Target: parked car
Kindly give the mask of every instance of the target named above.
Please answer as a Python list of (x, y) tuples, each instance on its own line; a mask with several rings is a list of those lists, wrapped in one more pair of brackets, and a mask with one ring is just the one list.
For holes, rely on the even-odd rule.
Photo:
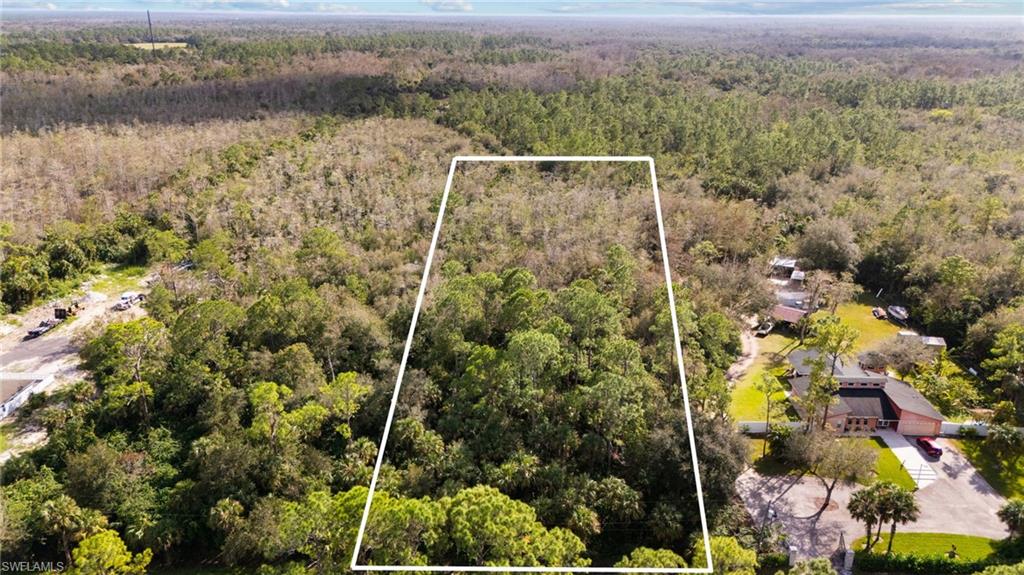
[(930, 457), (937, 458), (935, 459), (941, 458), (943, 452), (942, 448), (937, 445), (934, 438), (928, 437), (919, 437), (916, 441), (917, 445)]
[(774, 322), (770, 320), (766, 320), (759, 325), (754, 331), (755, 336), (762, 337), (767, 336), (771, 332), (774, 327)]
[(56, 319), (48, 319), (39, 323), (37, 327), (30, 329), (23, 339), (28, 340), (38, 338), (58, 325), (60, 321)]
[(874, 307), (872, 310), (872, 315), (877, 319), (884, 320), (888, 318), (886, 311), (880, 307)]
[(120, 297), (118, 302), (112, 307), (116, 311), (124, 311), (131, 308), (135, 304), (144, 300), (145, 295), (135, 292), (124, 292)]

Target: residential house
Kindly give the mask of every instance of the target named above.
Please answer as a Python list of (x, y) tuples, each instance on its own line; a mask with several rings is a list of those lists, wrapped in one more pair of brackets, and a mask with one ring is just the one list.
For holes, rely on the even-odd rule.
[[(835, 376), (839, 384), (838, 400), (829, 406), (827, 422), (836, 429), (845, 433), (869, 433), (881, 429), (891, 429), (905, 435), (938, 435), (944, 417), (915, 389), (909, 384), (879, 372), (867, 370), (858, 365), (848, 365), (840, 359), (836, 365)], [(793, 396), (800, 397), (806, 395), (810, 385), (811, 361), (819, 356), (814, 350), (795, 350), (787, 356), (790, 364), (789, 379)], [(804, 416), (799, 402), (795, 402), (796, 410)]]

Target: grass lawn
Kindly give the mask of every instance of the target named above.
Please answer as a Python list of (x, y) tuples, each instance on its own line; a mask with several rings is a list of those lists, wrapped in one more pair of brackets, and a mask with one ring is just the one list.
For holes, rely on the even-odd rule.
[[(754, 383), (765, 369), (776, 371), (777, 376), (785, 371), (785, 355), (797, 347), (797, 339), (781, 332), (774, 332), (759, 340), (759, 353), (754, 362), (743, 376), (734, 383), (730, 408), (730, 413), (735, 421), (763, 421), (765, 409), (764, 397), (754, 388)], [(875, 346), (898, 333), (900, 327), (888, 321), (874, 319), (870, 311), (874, 307), (883, 304), (869, 295), (862, 295), (854, 301), (842, 305), (837, 308), (836, 315), (845, 323), (857, 329), (860, 334), (854, 353), (858, 353)], [(797, 419), (796, 415), (790, 411), (788, 419)], [(784, 396), (780, 393), (779, 400)]]
[(136, 290), (140, 288), (139, 282), (146, 274), (148, 270), (145, 266), (135, 265), (105, 265), (93, 281), (90, 290), (110, 295), (116, 295), (126, 291)]
[(779, 458), (773, 456), (770, 447), (767, 451), (767, 455), (762, 458), (762, 450), (765, 448), (766, 440), (762, 438), (749, 438), (748, 451), (755, 470), (762, 475), (769, 476), (777, 476), (791, 474), (797, 474), (800, 472)]
[[(796, 340), (781, 333), (773, 333), (758, 340), (759, 348), (759, 354), (743, 376), (735, 382), (732, 392), (732, 397), (730, 407), (731, 414), (736, 421), (763, 421), (765, 416), (765, 398), (753, 385), (764, 370), (771, 370), (780, 376), (785, 370), (784, 358), (787, 353), (796, 347)], [(785, 400), (785, 393), (781, 393), (776, 396), (776, 401), (781, 402)]]
[(978, 470), (988, 483), (1002, 495), (1007, 498), (1024, 497), (1024, 459), (1018, 460), (1016, 465), (1012, 466), (1006, 461), (1002, 460), (985, 446), (984, 440), (978, 439), (949, 439), (957, 448)]
[[(995, 553), (997, 541), (981, 537), (954, 534), (932, 533), (902, 533), (897, 531), (892, 551), (920, 556), (939, 555), (945, 555), (955, 544), (959, 558), (966, 560), (980, 560), (988, 557)], [(888, 544), (888, 533), (884, 533), (872, 552), (884, 552)], [(863, 549), (865, 537), (860, 537), (853, 544), (853, 549), (858, 550)]]
[[(866, 485), (878, 480), (889, 480), (909, 490), (916, 490), (916, 485), (907, 471), (903, 469), (897, 457), (884, 443), (880, 438), (844, 438), (843, 441), (850, 441), (863, 442), (877, 452), (878, 457), (876, 463), (874, 477), (862, 482)], [(764, 438), (750, 438), (748, 445), (749, 453), (755, 469), (759, 474), (773, 476), (790, 474), (800, 472), (774, 456), (769, 449), (767, 456), (762, 457), (762, 452), (765, 442)]]
[(896, 336), (901, 327), (890, 321), (875, 319), (871, 313), (873, 307), (885, 307), (882, 302), (867, 294), (863, 294), (855, 300), (841, 305), (837, 309), (836, 314), (842, 322), (858, 330), (859, 334), (854, 353), (858, 353), (873, 347), (887, 339)]
[(875, 478), (869, 482), (885, 480), (893, 482), (909, 490), (916, 490), (916, 485), (909, 473), (903, 468), (899, 460), (880, 438), (873, 437), (869, 438), (852, 438), (848, 440), (864, 442), (877, 452), (878, 457), (875, 468)]

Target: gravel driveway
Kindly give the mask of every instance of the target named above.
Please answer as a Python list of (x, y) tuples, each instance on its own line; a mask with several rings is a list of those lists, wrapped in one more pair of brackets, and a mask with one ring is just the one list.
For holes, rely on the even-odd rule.
[[(813, 477), (796, 478), (791, 476), (763, 476), (749, 469), (737, 479), (737, 490), (757, 525), (763, 520), (770, 503), (790, 540), (801, 557), (829, 556), (838, 548), (840, 535), (844, 534), (847, 545), (864, 534), (864, 525), (852, 519), (846, 509), (851, 493), (861, 486), (836, 486), (829, 509), (819, 516), (813, 517), (823, 502), (825, 491), (820, 481)], [(1006, 500), (992, 489), (950, 442), (939, 439), (945, 453), (940, 462), (931, 462), (938, 478), (915, 494), (922, 514), (917, 522), (899, 526), (897, 533), (906, 532), (952, 533), (1002, 539), (1009, 533), (995, 514)]]

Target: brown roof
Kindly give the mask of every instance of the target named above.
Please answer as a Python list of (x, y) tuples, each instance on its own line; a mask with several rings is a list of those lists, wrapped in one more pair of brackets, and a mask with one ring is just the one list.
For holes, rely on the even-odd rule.
[(945, 417), (933, 407), (923, 395), (909, 384), (900, 380), (888, 376), (884, 390), (889, 398), (899, 409), (942, 421)]
[[(842, 387), (838, 393), (839, 403), (829, 409), (832, 414), (850, 414), (854, 416), (879, 417), (885, 419), (895, 419), (895, 411), (888, 403), (903, 411), (942, 421), (944, 417), (921, 393), (908, 383), (891, 377), (866, 371), (857, 366), (848, 366), (837, 364), (836, 379), (841, 382), (872, 381), (884, 378), (884, 387), (874, 388)], [(809, 370), (806, 362), (818, 354), (812, 350), (795, 350), (787, 356), (797, 375), (789, 379), (794, 394), (799, 396), (807, 392), (810, 384)], [(888, 401), (878, 401), (884, 396)]]
[(773, 307), (771, 315), (777, 320), (793, 324), (797, 323), (808, 313), (804, 310), (799, 309), (782, 305), (777, 305)]

